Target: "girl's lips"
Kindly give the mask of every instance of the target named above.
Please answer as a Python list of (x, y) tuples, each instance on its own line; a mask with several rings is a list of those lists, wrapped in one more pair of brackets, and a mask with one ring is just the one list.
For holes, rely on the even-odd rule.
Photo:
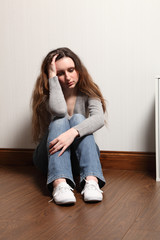
[(69, 86), (73, 85), (73, 82), (69, 82), (71, 83), (68, 83), (68, 87)]

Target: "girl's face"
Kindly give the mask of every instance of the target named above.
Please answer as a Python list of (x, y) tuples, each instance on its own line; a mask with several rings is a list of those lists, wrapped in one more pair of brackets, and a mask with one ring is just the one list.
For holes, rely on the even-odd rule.
[(64, 57), (58, 60), (57, 60), (55, 64), (56, 64), (57, 76), (58, 78), (60, 83), (63, 90), (67, 89), (71, 89), (75, 88), (76, 85), (79, 79), (79, 74), (77, 70), (75, 69), (75, 65), (73, 60), (69, 57)]

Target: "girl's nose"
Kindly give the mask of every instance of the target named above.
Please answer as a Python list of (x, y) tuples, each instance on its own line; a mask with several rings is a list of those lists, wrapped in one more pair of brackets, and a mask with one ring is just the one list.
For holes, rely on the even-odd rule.
[(70, 80), (70, 76), (68, 72), (65, 72), (65, 76), (66, 80)]

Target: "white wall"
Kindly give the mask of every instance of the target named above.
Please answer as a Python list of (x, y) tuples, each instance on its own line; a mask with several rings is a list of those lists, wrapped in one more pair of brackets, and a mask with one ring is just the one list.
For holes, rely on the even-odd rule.
[(49, 51), (58, 47), (66, 46), (70, 48), (78, 54), (88, 69), (94, 79), (99, 85), (104, 95), (108, 102), (108, 128), (103, 128), (95, 134), (96, 138), (101, 150), (130, 151), (155, 151), (154, 130), (154, 96), (155, 76), (160, 73), (160, 33), (159, 29), (160, 17), (160, 0), (83, 0), (79, 1), (71, 0), (6, 0), (0, 2), (0, 105), (0, 148), (31, 148), (34, 146), (31, 140), (31, 119), (30, 100), (32, 91), (36, 78), (39, 73), (40, 65), (43, 58)]

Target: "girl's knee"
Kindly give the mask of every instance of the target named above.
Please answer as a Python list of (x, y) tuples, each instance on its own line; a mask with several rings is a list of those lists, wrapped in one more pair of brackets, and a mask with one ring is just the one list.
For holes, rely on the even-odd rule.
[(58, 127), (63, 126), (67, 124), (68, 124), (68, 122), (67, 118), (55, 118), (54, 120), (50, 122), (49, 126), (49, 130), (50, 129)]
[(50, 123), (48, 131), (48, 141), (52, 141), (55, 138), (61, 134), (65, 132), (69, 129), (70, 129), (70, 127), (69, 122), (67, 118), (57, 118), (55, 119)]
[(76, 125), (80, 123), (85, 120), (85, 117), (81, 114), (74, 114), (70, 120), (70, 123), (71, 127)]

